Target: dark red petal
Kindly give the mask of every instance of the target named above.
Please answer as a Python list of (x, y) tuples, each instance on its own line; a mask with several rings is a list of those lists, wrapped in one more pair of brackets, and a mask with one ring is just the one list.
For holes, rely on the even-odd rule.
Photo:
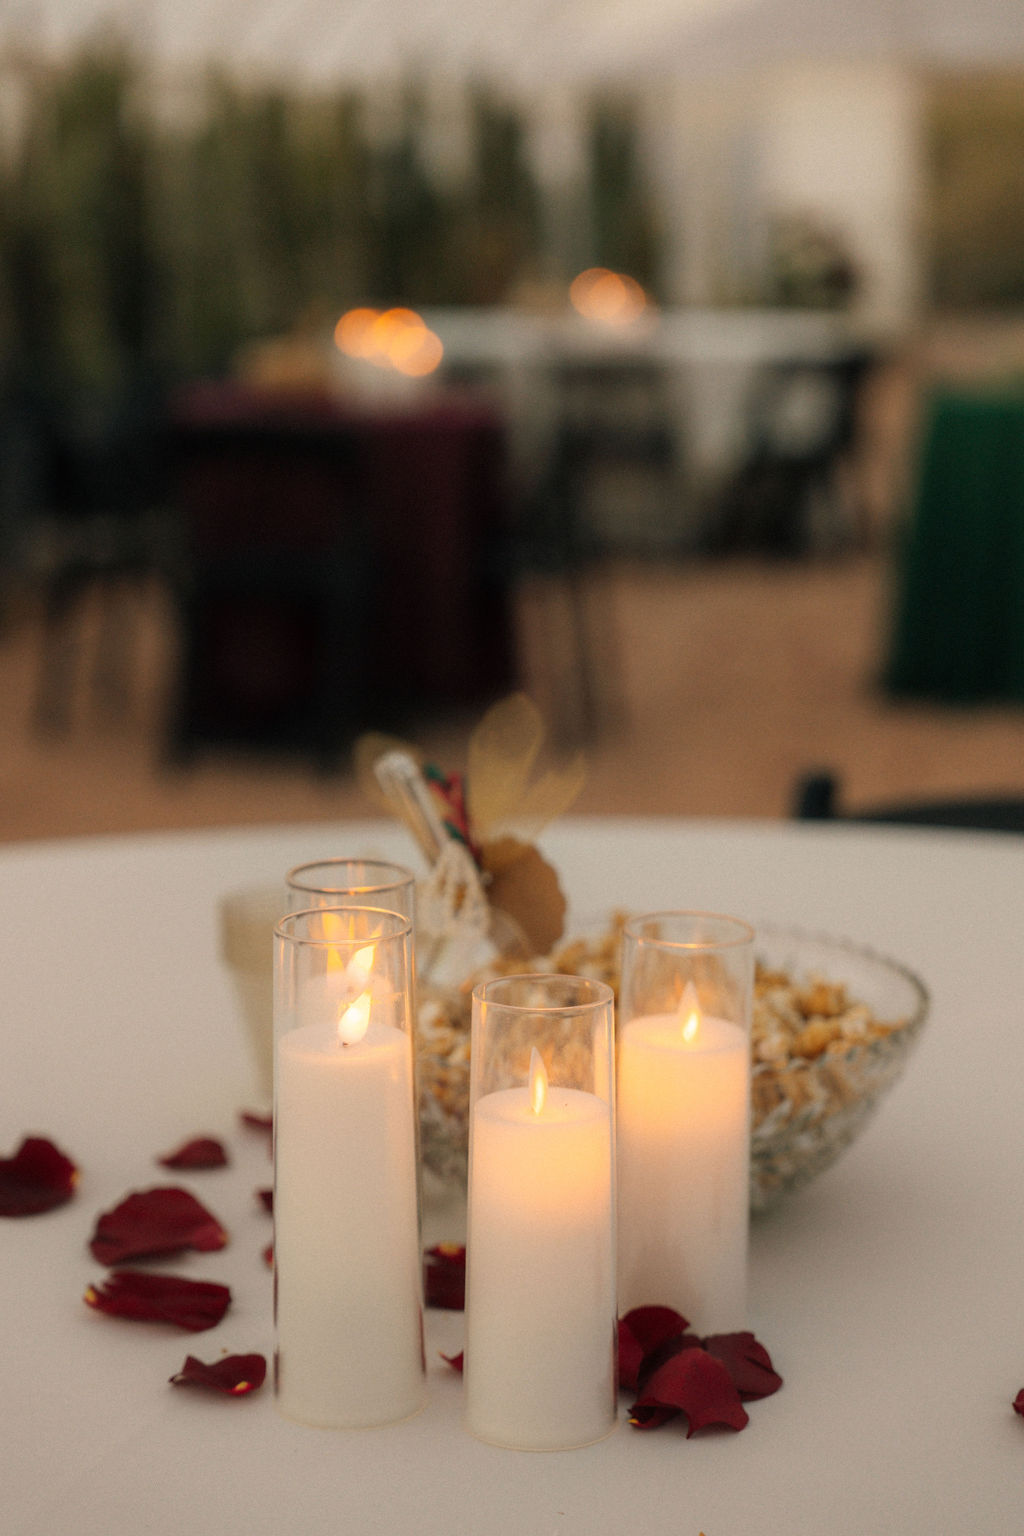
[(461, 1351), (454, 1355), (449, 1356), (439, 1351), (440, 1357), (457, 1373), (462, 1374), (464, 1365), (464, 1351)]
[(685, 1332), (689, 1325), (688, 1320), (672, 1308), (656, 1305), (650, 1305), (632, 1309), (622, 1319), (641, 1346), (645, 1354), (668, 1338)]
[(442, 1243), (425, 1251), (424, 1257), (424, 1295), (426, 1307), (463, 1311), (465, 1303), (466, 1252), (465, 1246), (451, 1243)]
[(1013, 1401), (1013, 1408), (1020, 1415), (1024, 1416), (1024, 1388), (1022, 1388)]
[(129, 1270), (116, 1270), (97, 1286), (90, 1285), (83, 1296), (87, 1304), (104, 1313), (133, 1320), (166, 1322), (190, 1331), (203, 1331), (220, 1323), (232, 1298), (229, 1287), (211, 1282), (196, 1281), (176, 1276)]
[(631, 1421), (639, 1427), (653, 1427), (652, 1421), (642, 1416), (646, 1409), (677, 1410), (686, 1414), (688, 1421), (687, 1438), (708, 1425), (722, 1425), (738, 1431), (746, 1425), (748, 1417), (725, 1366), (700, 1347), (689, 1347), (672, 1356), (652, 1375), (630, 1413)]
[(108, 1265), (132, 1259), (176, 1253), (188, 1248), (204, 1251), (216, 1251), (227, 1243), (227, 1234), (222, 1225), (185, 1189), (167, 1186), (132, 1192), (116, 1208), (99, 1216), (89, 1248), (96, 1259)]
[(174, 1169), (203, 1170), (227, 1166), (228, 1159), (224, 1146), (219, 1140), (209, 1137), (200, 1137), (186, 1142), (174, 1152), (158, 1159), (159, 1163), (163, 1166)]
[(273, 1213), (273, 1188), (262, 1188), (256, 1191), (257, 1197), (264, 1207), (269, 1213)]
[(267, 1367), (266, 1358), (261, 1354), (229, 1355), (211, 1364), (207, 1364), (188, 1354), (181, 1370), (170, 1379), (171, 1384), (201, 1386), (234, 1396), (242, 1396), (259, 1389), (265, 1380)]
[(267, 1113), (254, 1111), (241, 1111), (239, 1117), (243, 1125), (250, 1129), (268, 1133), (272, 1132), (273, 1124), (272, 1115)]
[(25, 1137), (13, 1157), (0, 1160), (0, 1216), (18, 1217), (46, 1212), (68, 1201), (74, 1193), (78, 1178), (78, 1170), (74, 1163), (49, 1140), (42, 1137)]
[(642, 1429), (651, 1429), (659, 1427), (665, 1423), (678, 1416), (680, 1410), (672, 1408), (665, 1408), (643, 1405), (635, 1402), (629, 1410), (629, 1423), (635, 1427)]
[(671, 1308), (656, 1306), (645, 1306), (632, 1310), (620, 1319), (618, 1327), (619, 1353), (619, 1384), (622, 1389), (631, 1391), (636, 1388), (641, 1363), (646, 1355), (666, 1340), (683, 1333), (687, 1326), (687, 1320)]
[(782, 1386), (783, 1380), (773, 1368), (769, 1354), (752, 1333), (746, 1331), (735, 1333), (709, 1336), (702, 1340), (704, 1348), (725, 1365), (736, 1389), (744, 1399), (762, 1398), (772, 1394)]
[(635, 1392), (639, 1368), (643, 1358), (642, 1347), (631, 1331), (625, 1319), (618, 1319), (618, 1380), (620, 1389)]
[(274, 1247), (272, 1242), (263, 1249), (263, 1257), (267, 1266), (272, 1268), (274, 1260)]
[(645, 1355), (640, 1364), (637, 1375), (637, 1395), (642, 1397), (647, 1383), (655, 1372), (670, 1359), (687, 1349), (702, 1348), (702, 1340), (694, 1334), (686, 1332), (665, 1338)]

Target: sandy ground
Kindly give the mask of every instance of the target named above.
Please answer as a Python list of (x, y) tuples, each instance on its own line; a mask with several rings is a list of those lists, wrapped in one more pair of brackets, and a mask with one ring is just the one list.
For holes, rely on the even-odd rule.
[[(807, 769), (826, 764), (839, 775), (850, 807), (889, 797), (994, 790), (1024, 792), (1024, 708), (954, 709), (888, 701), (875, 684), (885, 648), (890, 598), (889, 561), (877, 554), (787, 565), (754, 562), (610, 567), (594, 574), (586, 588), (590, 662), (596, 686), (596, 727), (588, 744), (590, 778), (576, 809), (590, 813), (663, 813), (723, 817), (779, 817), (789, 814), (794, 783)], [(151, 585), (133, 598), (125, 672), (128, 694), (122, 718), (104, 717), (88, 678), (95, 624), (83, 630), (73, 714), (66, 733), (50, 739), (33, 730), (32, 705), (40, 658), (40, 628), (28, 609), (0, 636), (0, 840), (149, 829), (326, 820), (374, 813), (346, 772), (325, 778), (310, 764), (204, 753), (187, 769), (170, 770), (163, 759), (166, 700), (175, 662), (170, 610), (159, 588)], [(578, 718), (579, 691), (575, 669), (551, 661), (565, 647), (565, 605), (561, 591), (536, 586), (520, 593), (518, 620), (524, 682), (552, 722)], [(458, 767), (472, 717), (438, 723), (418, 738), (447, 766)]]

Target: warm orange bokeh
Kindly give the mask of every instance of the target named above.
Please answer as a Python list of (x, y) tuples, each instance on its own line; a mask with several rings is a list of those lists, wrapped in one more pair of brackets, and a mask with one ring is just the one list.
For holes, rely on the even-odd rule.
[(602, 267), (594, 267), (580, 273), (570, 284), (569, 294), (572, 305), (585, 318), (610, 325), (628, 325), (637, 320), (647, 307), (647, 298), (642, 286), (631, 277)]
[(416, 312), (406, 307), (395, 307), (382, 311), (360, 306), (345, 313), (338, 322), (334, 332), (336, 344), (345, 355), (365, 360), (384, 368), (390, 367), (410, 377), (422, 377), (434, 371), (440, 363), (443, 355), (443, 346), (439, 338)]

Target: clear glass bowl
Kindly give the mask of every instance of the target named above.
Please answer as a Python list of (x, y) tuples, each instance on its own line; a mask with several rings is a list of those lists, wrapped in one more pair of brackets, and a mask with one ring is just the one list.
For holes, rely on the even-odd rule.
[(818, 1054), (804, 1057), (791, 1050), (775, 1061), (759, 1059), (756, 1027), (753, 1048), (752, 1089), (751, 1208), (763, 1212), (785, 1194), (800, 1188), (833, 1163), (860, 1132), (900, 1074), (926, 1020), (930, 998), (922, 981), (902, 963), (847, 940), (759, 923), (755, 946), (761, 991), (766, 970), (789, 976), (800, 988), (813, 987), (818, 977), (827, 985), (842, 985), (855, 1017)]
[[(857, 1135), (900, 1074), (924, 1024), (929, 1000), (923, 982), (900, 963), (848, 940), (758, 923), (755, 950), (758, 972), (752, 1051), (751, 1209), (761, 1212), (830, 1166)], [(421, 994), (418, 1047), (422, 1158), (430, 1175), (447, 1187), (465, 1187), (467, 1169), (471, 990), (475, 976), (457, 986), (426, 988)], [(556, 969), (597, 977), (618, 988), (620, 917), (599, 934), (573, 940), (528, 968), (540, 971)]]

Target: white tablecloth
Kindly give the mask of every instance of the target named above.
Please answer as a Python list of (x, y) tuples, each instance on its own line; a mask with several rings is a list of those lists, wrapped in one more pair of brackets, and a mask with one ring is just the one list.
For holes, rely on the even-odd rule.
[[(277, 877), (294, 861), (344, 851), (410, 856), (402, 832), (372, 824), (160, 836), (9, 847), (0, 854), (0, 1153), (9, 1154), (26, 1132), (51, 1135), (83, 1168), (77, 1198), (51, 1215), (0, 1222), (0, 1530), (7, 1536), (383, 1533), (584, 1536), (635, 1530), (649, 1536), (788, 1536), (1020, 1532), (1024, 1507), (1024, 1423), (1009, 1406), (1024, 1381), (1024, 1107), (1024, 845), (1012, 838), (844, 827), (567, 820), (544, 839), (577, 913), (687, 905), (805, 924), (884, 948), (918, 971), (932, 990), (932, 1017), (905, 1076), (861, 1139), (833, 1169), (752, 1229), (750, 1322), (786, 1380), (777, 1396), (751, 1405), (747, 1429), (685, 1438), (679, 1424), (644, 1435), (621, 1422), (612, 1438), (583, 1451), (532, 1456), (480, 1445), (460, 1428), (460, 1381), (437, 1357), (461, 1345), (461, 1315), (428, 1313), (429, 1405), (415, 1420), (387, 1429), (336, 1434), (299, 1428), (276, 1413), (270, 1388), (238, 1401), (167, 1385), (187, 1353), (272, 1352), (271, 1278), (260, 1257), (270, 1228), (252, 1193), (271, 1179), (263, 1138), (238, 1130), (237, 1113), (256, 1091), (230, 984), (216, 957), (215, 899), (230, 886)], [(104, 1274), (86, 1250), (94, 1219), (129, 1191), (168, 1180), (152, 1159), (199, 1131), (224, 1136), (234, 1159), (226, 1170), (180, 1177), (230, 1228), (229, 1247), (162, 1266), (233, 1287), (234, 1304), (218, 1329), (198, 1336), (99, 1316), (81, 1302), (84, 1287)]]

